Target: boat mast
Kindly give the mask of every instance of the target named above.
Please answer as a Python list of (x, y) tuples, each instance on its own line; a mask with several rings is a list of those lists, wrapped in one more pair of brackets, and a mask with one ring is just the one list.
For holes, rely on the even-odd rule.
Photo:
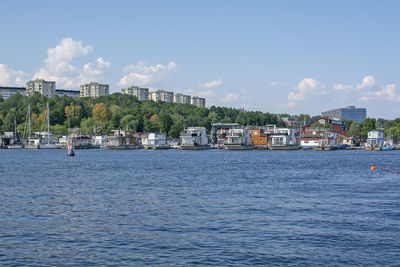
[(16, 119), (14, 116), (14, 146), (16, 143)]
[(47, 144), (50, 144), (50, 128), (49, 124), (50, 126), (49, 115), (49, 102), (47, 102), (47, 122), (48, 126), (47, 124), (48, 128), (47, 126), (48, 130), (47, 128), (48, 135), (47, 138), (48, 136)]
[(28, 138), (32, 137), (31, 136), (31, 120), (30, 107), (30, 103), (28, 106)]

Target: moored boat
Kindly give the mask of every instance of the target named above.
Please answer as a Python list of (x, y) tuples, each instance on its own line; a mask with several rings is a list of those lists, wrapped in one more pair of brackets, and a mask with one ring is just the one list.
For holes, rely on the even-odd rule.
[(178, 149), (185, 150), (206, 150), (210, 149), (210, 145), (208, 143), (208, 139), (206, 133), (206, 128), (204, 127), (190, 127), (186, 128), (184, 133), (182, 133), (180, 137), (181, 139), (181, 144)]
[(225, 145), (225, 149), (228, 150), (251, 150), (255, 148), (252, 144), (251, 139), (250, 130), (249, 130), (245, 128), (235, 128), (229, 130), (227, 138)]

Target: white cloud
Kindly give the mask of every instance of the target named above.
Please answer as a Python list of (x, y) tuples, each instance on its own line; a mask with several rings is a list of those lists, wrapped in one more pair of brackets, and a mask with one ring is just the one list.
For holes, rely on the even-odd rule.
[(360, 98), (360, 100), (364, 101), (377, 100), (390, 100), (388, 101), (395, 100), (399, 100), (395, 84), (389, 84), (376, 91), (372, 91), (364, 93)]
[(231, 102), (235, 101), (239, 99), (239, 95), (236, 93), (233, 92), (231, 93), (226, 94), (224, 98), (223, 99), (224, 102)]
[(362, 83), (357, 84), (357, 89), (366, 89), (373, 88), (377, 84), (374, 77), (372, 76), (365, 76), (362, 81)]
[(94, 62), (85, 64), (82, 68), (71, 64), (71, 61), (75, 58), (84, 56), (93, 51), (91, 45), (83, 46), (81, 41), (76, 41), (69, 37), (68, 38), (62, 39), (56, 47), (48, 49), (47, 54), (48, 56), (45, 60), (45, 66), (36, 72), (33, 78), (37, 78), (56, 81), (57, 87), (70, 88), (76, 88), (84, 82), (97, 81), (101, 82), (104, 78), (104, 76), (110, 69), (111, 64), (100, 57)]
[(306, 78), (301, 81), (295, 86), (293, 87), (293, 91), (290, 92), (288, 96), (288, 101), (286, 105), (292, 107), (290, 106), (295, 106), (296, 102), (305, 100), (308, 97), (312, 95), (319, 95), (324, 94), (327, 92), (322, 90), (326, 87), (326, 86), (317, 80), (310, 78)]
[(272, 81), (269, 85), (270, 87), (274, 87), (282, 85), (281, 84), (281, 83), (276, 81)]
[(123, 71), (128, 73), (121, 78), (119, 84), (121, 86), (129, 86), (133, 85), (142, 86), (156, 86), (164, 83), (168, 81), (170, 77), (171, 73), (179, 70), (177, 65), (173, 60), (166, 65), (159, 64), (152, 66), (147, 65), (145, 62), (141, 61), (136, 65), (129, 65), (124, 68)]
[(80, 79), (82, 83), (85, 83), (93, 81), (101, 80), (107, 72), (109, 72), (111, 65), (111, 63), (106, 61), (101, 57), (94, 62), (88, 63), (83, 66), (83, 71), (81, 72)]
[(336, 91), (345, 92), (349, 92), (353, 91), (355, 87), (352, 85), (339, 84), (335, 83), (333, 86), (333, 89)]
[(26, 81), (29, 79), (29, 74), (26, 73), (22, 71), (18, 71), (11, 68), (8, 65), (0, 63), (0, 86), (25, 86)]
[(222, 79), (217, 79), (219, 80), (210, 81), (212, 82), (207, 82), (203, 84), (198, 85), (203, 88), (212, 88), (220, 86), (222, 83)]
[(206, 91), (201, 91), (197, 92), (196, 96), (197, 95), (201, 97), (214, 97), (216, 95), (214, 91), (212, 90), (208, 90)]

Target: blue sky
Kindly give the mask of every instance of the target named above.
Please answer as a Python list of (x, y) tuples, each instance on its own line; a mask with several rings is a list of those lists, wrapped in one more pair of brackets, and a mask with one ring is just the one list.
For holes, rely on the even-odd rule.
[(112, 93), (131, 85), (170, 90), (205, 97), (208, 105), (228, 106), (268, 112), (294, 114), (305, 113), (316, 115), (328, 109), (353, 105), (367, 108), (369, 117), (400, 118), (400, 33), (400, 1), (359, 1), (80, 1), (5, 1), (1, 3), (2, 19), (0, 26), (0, 86), (22, 85), (27, 80), (37, 77), (56, 80), (58, 88), (78, 89), (80, 82), (96, 81), (109, 83)]

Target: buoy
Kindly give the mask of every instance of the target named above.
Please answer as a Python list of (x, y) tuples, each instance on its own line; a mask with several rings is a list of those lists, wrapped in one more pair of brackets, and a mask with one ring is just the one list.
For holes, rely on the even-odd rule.
[(376, 170), (376, 168), (377, 167), (373, 166), (369, 169), (374, 170)]

